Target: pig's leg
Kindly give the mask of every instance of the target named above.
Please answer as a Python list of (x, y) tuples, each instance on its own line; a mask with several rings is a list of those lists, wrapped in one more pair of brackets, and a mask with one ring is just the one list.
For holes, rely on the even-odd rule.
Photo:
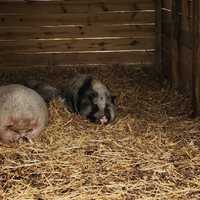
[(20, 135), (12, 130), (8, 129), (10, 128), (5, 127), (4, 128), (0, 128), (0, 140), (4, 143), (9, 144), (7, 143), (12, 143), (18, 141), (20, 139)]
[(28, 132), (25, 134), (24, 134), (27, 139), (31, 142), (31, 138), (32, 139), (36, 137), (39, 136), (39, 135), (43, 130), (45, 126), (44, 125), (44, 124), (36, 122), (37, 123), (33, 123), (32, 130)]

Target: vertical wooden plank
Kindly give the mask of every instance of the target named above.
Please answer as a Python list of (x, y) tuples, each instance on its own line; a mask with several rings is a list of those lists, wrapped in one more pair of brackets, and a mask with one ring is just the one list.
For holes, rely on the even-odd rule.
[(158, 72), (163, 73), (162, 64), (162, 0), (156, 0), (156, 67), (158, 71)]
[(200, 4), (199, 0), (193, 0), (193, 18), (192, 16), (193, 22), (193, 29), (192, 27), (193, 35), (193, 50), (192, 75), (192, 84), (193, 102), (194, 114), (196, 115), (200, 115), (200, 35), (199, 37), (200, 29), (200, 24), (199, 26), (200, 20)]
[(172, 77), (172, 83), (173, 85), (177, 90), (180, 86), (180, 81), (179, 56), (180, 46), (179, 42), (180, 36), (181, 16), (180, 17), (181, 0), (173, 0), (172, 3), (172, 19), (171, 38), (171, 59)]

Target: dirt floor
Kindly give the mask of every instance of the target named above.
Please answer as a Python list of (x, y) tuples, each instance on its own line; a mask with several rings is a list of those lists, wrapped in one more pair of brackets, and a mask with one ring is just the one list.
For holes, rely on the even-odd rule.
[[(80, 71), (94, 74), (109, 86), (117, 98), (118, 115), (115, 122), (106, 126), (93, 124), (78, 116), (68, 112), (61, 102), (57, 101), (52, 102), (49, 109), (51, 118), (48, 127), (39, 138), (35, 140), (33, 144), (27, 143), (15, 144), (11, 146), (0, 144), (0, 199), (17, 200), (33, 199), (38, 200), (137, 200), (200, 200), (200, 119), (190, 119), (191, 103), (189, 97), (177, 93), (166, 84), (160, 84), (155, 76), (149, 70), (133, 69), (125, 67), (115, 66), (98, 68), (80, 69)], [(63, 86), (64, 78), (68, 73), (52, 72), (33, 72), (35, 76), (48, 77), (49, 82), (59, 86)], [(16, 75), (1, 73), (1, 83), (17, 82)], [(24, 71), (17, 75), (21, 78), (28, 76)]]

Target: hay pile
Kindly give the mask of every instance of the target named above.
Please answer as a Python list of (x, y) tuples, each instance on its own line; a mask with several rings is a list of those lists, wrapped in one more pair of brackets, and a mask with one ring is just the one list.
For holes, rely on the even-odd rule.
[[(133, 70), (123, 67), (115, 66), (115, 70), (111, 68), (87, 69), (106, 82), (118, 97), (118, 110), (119, 114), (117, 120), (112, 124), (105, 126), (92, 124), (80, 117), (66, 111), (62, 104), (58, 101), (52, 102), (49, 109), (51, 116), (49, 125), (41, 137), (32, 144), (26, 143), (16, 144), (12, 146), (0, 145), (0, 199), (13, 200), (23, 200), (27, 199), (44, 200), (54, 199), (59, 200), (136, 200), (196, 200), (200, 198), (200, 120), (187, 117), (191, 112), (190, 99), (186, 96), (180, 95), (166, 86), (161, 86), (151, 74), (146, 73), (142, 70)], [(55, 83), (59, 85), (63, 82), (61, 74), (53, 75)], [(111, 76), (111, 80), (106, 79)]]

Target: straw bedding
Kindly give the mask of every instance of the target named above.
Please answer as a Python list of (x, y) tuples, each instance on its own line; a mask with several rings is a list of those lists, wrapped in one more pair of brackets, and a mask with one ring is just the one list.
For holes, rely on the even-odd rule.
[[(60, 200), (116, 200), (120, 199), (129, 200), (192, 200), (200, 199), (200, 119), (190, 119), (191, 109), (190, 98), (186, 95), (178, 94), (165, 84), (160, 84), (154, 74), (141, 69), (134, 70), (121, 66), (103, 68), (73, 68), (68, 71), (77, 70), (94, 74), (106, 83), (117, 96), (118, 115), (115, 122), (106, 126), (93, 124), (77, 115), (68, 112), (58, 99), (49, 105), (50, 119), (48, 127), (39, 138), (35, 140), (33, 144), (27, 143), (14, 144), (11, 146), (0, 144), (0, 199), (17, 200), (33, 199), (40, 200), (47, 200), (51, 199)], [(64, 72), (51, 72), (47, 74), (38, 71), (33, 73), (38, 76), (48, 76), (50, 82), (62, 87)], [(14, 73), (2, 74), (1, 82), (7, 83), (17, 79)], [(27, 74), (22, 72), (19, 76), (23, 77)]]

